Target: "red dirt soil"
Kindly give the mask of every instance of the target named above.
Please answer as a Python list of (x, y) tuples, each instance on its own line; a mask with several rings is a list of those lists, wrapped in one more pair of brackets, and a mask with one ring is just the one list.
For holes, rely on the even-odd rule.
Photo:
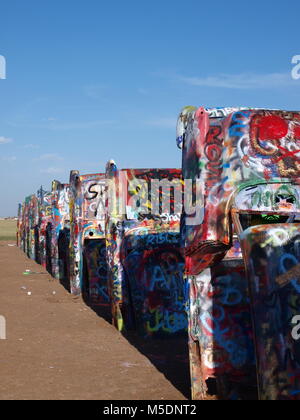
[[(0, 242), (0, 315), (5, 316), (7, 325), (7, 340), (0, 340), (0, 399), (35, 400), (79, 400), (181, 400), (190, 398), (189, 390), (190, 384), (186, 339), (156, 340), (146, 340), (131, 334), (126, 338), (116, 331), (112, 325), (100, 317), (79, 298), (72, 297), (58, 281), (53, 279), (43, 268), (27, 258), (16, 246), (8, 246), (13, 242)], [(25, 270), (31, 270), (34, 274), (24, 275)]]

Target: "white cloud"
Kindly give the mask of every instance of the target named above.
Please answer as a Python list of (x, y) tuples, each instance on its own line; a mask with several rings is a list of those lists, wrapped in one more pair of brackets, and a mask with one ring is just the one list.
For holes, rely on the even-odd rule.
[(146, 121), (146, 124), (152, 126), (162, 128), (170, 128), (174, 129), (175, 126), (176, 128), (176, 122), (177, 122), (176, 118), (171, 117), (169, 118), (156, 118), (152, 120)]
[(12, 142), (14, 141), (10, 138), (8, 138), (1, 136), (0, 136), (0, 144), (7, 144)]
[(35, 149), (39, 149), (40, 147), (39, 145), (33, 144), (28, 144), (24, 145), (25, 150), (26, 149), (30, 149), (34, 150)]
[(273, 88), (280, 87), (295, 86), (295, 81), (291, 77), (291, 73), (272, 73), (266, 74), (244, 73), (232, 75), (228, 74), (220, 74), (215, 76), (199, 77), (190, 77), (178, 76), (177, 79), (182, 82), (193, 86), (197, 86), (221, 88), (236, 89), (254, 89)]
[(73, 122), (59, 123), (49, 124), (48, 129), (57, 130), (75, 130), (80, 129), (78, 130), (84, 129), (88, 129), (104, 125), (108, 125), (115, 124), (115, 121), (111, 120), (104, 120), (102, 121), (98, 120), (100, 121), (95, 121), (77, 122)]
[(107, 90), (107, 86), (103, 85), (87, 85), (83, 87), (83, 89), (84, 93), (87, 97), (95, 99), (103, 99)]
[(5, 157), (2, 157), (2, 160), (8, 162), (13, 162), (17, 160), (17, 157), (15, 156), (9, 156)]
[(34, 129), (40, 129), (57, 131), (78, 130), (84, 130), (96, 127), (100, 127), (104, 125), (115, 125), (117, 120), (105, 120), (83, 121), (73, 121), (61, 122), (57, 120), (53, 120), (49, 119), (43, 123), (34, 123), (14, 122), (10, 121), (9, 124), (13, 127), (22, 127)]
[(35, 161), (62, 161), (63, 159), (62, 157), (57, 154), (53, 154), (49, 153), (50, 154), (44, 154), (38, 157), (39, 158), (32, 159)]
[(64, 172), (64, 169), (63, 168), (53, 167), (47, 167), (49, 168), (45, 168), (41, 170), (41, 173), (53, 175), (60, 174)]

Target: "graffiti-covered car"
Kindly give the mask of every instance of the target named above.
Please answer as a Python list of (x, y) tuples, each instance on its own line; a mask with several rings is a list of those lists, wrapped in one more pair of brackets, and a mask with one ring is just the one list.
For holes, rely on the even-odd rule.
[(19, 204), (18, 208), (18, 212), (17, 231), (17, 244), (20, 249), (24, 252), (25, 252), (25, 202), (21, 203), (23, 204)]
[(105, 193), (106, 189), (105, 174), (98, 173), (96, 174), (80, 175), (78, 171), (72, 171), (70, 175), (70, 229), (71, 233), (70, 252), (70, 289), (73, 294), (78, 294), (82, 292), (84, 298), (89, 304), (109, 307), (109, 302), (107, 286), (106, 251), (105, 228)]
[(193, 223), (189, 223), (190, 215), (183, 213), (182, 233), (185, 250), (185, 272), (190, 289), (189, 297), (189, 344), (193, 399), (205, 398), (214, 385), (217, 394), (225, 398), (243, 398), (243, 391), (258, 388), (259, 399), (299, 399), (300, 343), (292, 338), (293, 318), (300, 313), (298, 265), (300, 261), (299, 246), (300, 225), (296, 223), (299, 214), (300, 196), (299, 182), (300, 132), (300, 114), (296, 112), (250, 109), (209, 109), (188, 107), (183, 110), (178, 120), (177, 143), (182, 149), (183, 178), (197, 182), (200, 192), (196, 206), (203, 209), (200, 219)]
[(17, 226), (17, 231), (16, 235), (17, 239), (17, 246), (22, 249), (22, 245), (23, 229), (23, 206), (21, 203), (18, 205), (18, 209)]
[(113, 323), (120, 331), (124, 330), (135, 329), (143, 336), (162, 336), (185, 333), (187, 327), (187, 321), (185, 309), (185, 294), (183, 278), (183, 258), (180, 251), (180, 218), (183, 189), (181, 171), (176, 169), (126, 169), (118, 170), (114, 162), (110, 161), (107, 166), (108, 198), (106, 230), (107, 236), (108, 283), (112, 307)]
[(69, 194), (69, 184), (64, 184), (56, 180), (52, 181), (51, 208), (51, 220), (49, 220), (48, 229), (48, 236), (47, 240), (49, 244), (48, 247), (50, 255), (49, 254), (50, 264), (50, 274), (59, 280), (64, 284), (68, 282), (69, 276), (68, 270), (69, 264), (69, 247), (70, 229)]
[(52, 192), (44, 191), (42, 187), (38, 192), (38, 215), (39, 219), (38, 224), (38, 245), (39, 243), (38, 252), (38, 262), (51, 273), (52, 271), (51, 245), (52, 207)]
[(38, 222), (38, 201), (36, 195), (33, 194), (25, 198), (21, 213), (20, 215), (22, 219), (20, 223), (20, 227), (21, 231), (20, 235), (21, 239), (21, 245), (24, 251), (30, 259), (36, 259), (37, 250), (36, 241), (36, 237)]

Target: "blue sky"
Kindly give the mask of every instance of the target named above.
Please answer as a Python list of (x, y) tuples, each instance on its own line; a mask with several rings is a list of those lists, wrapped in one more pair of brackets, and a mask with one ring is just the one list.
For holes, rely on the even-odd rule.
[(7, 59), (6, 80), (0, 80), (0, 216), (16, 215), (17, 203), (42, 185), (48, 189), (53, 178), (68, 182), (70, 169), (79, 169), (82, 173), (103, 172), (107, 159), (114, 158), (119, 167), (180, 167), (181, 158), (175, 142), (176, 117), (184, 105), (268, 107), (299, 110), (300, 80), (291, 79), (292, 57), (300, 53), (299, 20), (300, 0), (281, 3), (266, 0), (246, 2), (236, 1), (219, 2), (164, 0), (141, 1), (63, 0), (2, 0), (0, 19), (0, 54)]

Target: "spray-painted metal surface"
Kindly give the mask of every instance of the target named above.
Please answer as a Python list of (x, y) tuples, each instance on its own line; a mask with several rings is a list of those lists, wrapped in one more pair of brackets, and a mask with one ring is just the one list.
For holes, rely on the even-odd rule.
[(45, 268), (51, 273), (52, 272), (51, 261), (51, 235), (52, 213), (52, 192), (43, 191), (42, 187), (38, 193), (39, 207), (39, 236), (38, 240), (39, 246), (39, 260), (41, 265)]
[[(142, 336), (163, 336), (186, 331), (187, 325), (183, 276), (183, 260), (180, 250), (179, 228), (182, 199), (182, 186), (181, 171), (174, 169), (131, 169), (117, 170), (115, 164), (111, 162), (107, 165), (108, 194), (107, 239), (107, 256), (108, 262), (110, 295), (112, 302), (113, 322), (119, 330), (136, 328)], [(170, 183), (174, 188), (174, 195), (179, 195), (179, 200), (170, 199)], [(161, 197), (159, 191), (159, 181), (164, 187)], [(155, 201), (157, 206), (154, 210)]]
[(82, 292), (85, 300), (92, 306), (100, 306), (107, 310), (107, 314), (110, 309), (110, 301), (108, 293), (107, 276), (106, 246), (106, 239), (90, 239), (85, 241), (83, 249), (83, 277)]
[(68, 256), (65, 246), (68, 240), (70, 227), (69, 200), (69, 185), (60, 183), (61, 182), (55, 180), (52, 184), (52, 190), (51, 201), (52, 213), (51, 228), (48, 224), (48, 229), (51, 236), (50, 259), (51, 257), (51, 275), (63, 282), (66, 281), (66, 267), (68, 263)]
[(17, 231), (17, 243), (19, 248), (25, 252), (25, 245), (24, 234), (25, 236), (24, 227), (24, 215), (25, 203), (21, 203), (23, 204), (19, 204), (18, 208), (18, 212)]
[(24, 251), (29, 258), (35, 259), (36, 255), (36, 247), (35, 238), (36, 228), (38, 224), (38, 201), (35, 195), (27, 196), (23, 205), (22, 217), (22, 221), (21, 225), (22, 231), (21, 235), (22, 239), (21, 241), (23, 246)]
[(83, 292), (89, 303), (96, 305), (109, 306), (108, 292), (107, 287), (106, 252), (105, 235), (105, 195), (106, 187), (105, 174), (100, 174), (80, 175), (78, 171), (72, 171), (70, 175), (70, 285), (70, 289), (73, 294), (78, 294)]
[(299, 400), (300, 390), (300, 340), (292, 336), (295, 325), (293, 321), (300, 313), (300, 278), (299, 274), (300, 260), (300, 224), (273, 224), (250, 227), (241, 234), (241, 241), (248, 269), (253, 306), (253, 315), (255, 331), (259, 389), (261, 398), (267, 400)]
[(17, 246), (22, 249), (22, 239), (23, 223), (23, 219), (22, 221), (23, 216), (22, 214), (23, 210), (23, 206), (24, 205), (20, 204), (18, 206), (17, 226), (17, 230), (16, 234), (17, 242)]
[[(19, 210), (18, 227), (18, 243), (30, 258), (36, 259), (56, 277), (67, 279), (72, 293), (87, 296), (90, 303), (112, 308), (113, 320), (119, 330), (135, 328), (144, 336), (164, 336), (184, 333), (187, 326), (185, 309), (187, 308), (193, 399), (205, 398), (210, 391), (224, 398), (236, 399), (255, 394), (258, 379), (260, 399), (299, 399), (299, 341), (291, 331), (299, 312), (299, 224), (295, 224), (300, 212), (300, 146), (300, 113), (242, 108), (221, 108), (211, 109), (188, 107), (181, 113), (178, 123), (177, 144), (183, 149), (182, 173), (174, 169), (130, 169), (118, 170), (113, 161), (108, 162), (106, 174), (81, 175), (76, 171), (71, 171), (70, 186), (54, 181), (51, 192), (40, 191), (36, 196), (28, 196)], [(183, 179), (185, 184), (184, 205), (180, 237), (179, 232), (182, 198)], [(168, 183), (172, 183), (172, 195)], [(185, 263), (185, 279), (182, 274)]]
[(29, 258), (33, 259), (38, 262), (39, 248), (39, 201), (36, 195), (33, 195), (26, 197), (24, 203), (19, 205), (18, 213), (17, 230), (17, 241), (18, 245), (26, 254)]
[[(192, 378), (195, 382), (200, 384), (203, 394), (205, 390), (203, 377), (206, 381), (210, 378), (217, 378), (222, 396), (226, 398), (241, 398), (241, 388), (255, 384), (254, 351), (252, 339), (252, 329), (245, 273), (243, 261), (237, 260), (225, 260), (206, 269), (200, 275), (189, 277), (190, 287), (190, 328), (191, 348), (200, 352), (198, 358), (193, 360)], [(194, 397), (200, 398), (201, 394)]]
[[(186, 276), (191, 287), (189, 316), (190, 320), (190, 348), (193, 398), (202, 398), (206, 396), (210, 379), (215, 379), (221, 395), (227, 398), (241, 397), (241, 386), (231, 387), (239, 382), (238, 376), (247, 378), (253, 362), (253, 334), (250, 321), (250, 306), (255, 307), (255, 301), (250, 303), (244, 271), (246, 256), (242, 255), (238, 240), (233, 238), (236, 233), (241, 234), (249, 225), (266, 223), (269, 214), (278, 221), (289, 222), (291, 217), (299, 211), (298, 189), (299, 167), (300, 114), (294, 112), (242, 109), (235, 109), (216, 112), (202, 108), (185, 108), (179, 118), (177, 142), (183, 150), (183, 178), (198, 181), (197, 187), (199, 192), (196, 202), (196, 208), (203, 208), (203, 213), (184, 212), (182, 230), (185, 248)], [(253, 212), (251, 216), (242, 217), (240, 222), (238, 214), (243, 212)], [(232, 225), (232, 212), (235, 208), (235, 230)], [(236, 269), (232, 266), (237, 268), (240, 277), (238, 281)], [(221, 269), (221, 276), (214, 274)], [(259, 374), (264, 375), (259, 365)], [(247, 280), (251, 286), (251, 275)], [(282, 347), (282, 343), (278, 342), (277, 347)], [(250, 381), (245, 385), (251, 385)]]

